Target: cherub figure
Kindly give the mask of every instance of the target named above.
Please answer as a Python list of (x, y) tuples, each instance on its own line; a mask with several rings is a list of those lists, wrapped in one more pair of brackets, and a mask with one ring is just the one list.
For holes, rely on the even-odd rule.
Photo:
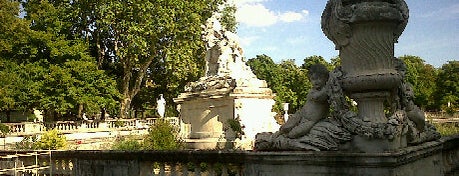
[(329, 72), (325, 66), (321, 64), (315, 64), (310, 67), (309, 71), (308, 76), (313, 86), (311, 90), (309, 91), (307, 96), (307, 100), (305, 104), (301, 109), (291, 116), (285, 124), (281, 126), (279, 132), (286, 135), (286, 137), (294, 139), (302, 136), (308, 133), (315, 124), (319, 121), (327, 116), (329, 111), (328, 94), (326, 86), (329, 76)]
[(406, 113), (408, 118), (416, 124), (416, 128), (420, 131), (424, 131), (425, 123), (425, 118), (424, 113), (419, 107), (414, 104), (414, 92), (411, 84), (407, 82), (404, 81), (406, 72), (406, 66), (404, 62), (400, 59), (396, 58), (397, 66), (396, 64), (396, 69), (400, 75), (402, 80), (401, 84), (399, 85), (398, 92), (398, 100), (397, 98), (398, 103), (396, 108), (399, 109), (404, 110)]
[(325, 66), (320, 64), (315, 64), (310, 67), (308, 76), (313, 85), (312, 89), (308, 93), (306, 102), (304, 106), (289, 118), (287, 122), (281, 126), (279, 131), (275, 133), (260, 133), (256, 135), (255, 148), (257, 150), (313, 150), (317, 151), (322, 150), (337, 150), (341, 142), (350, 140), (350, 133), (343, 129), (337, 121), (332, 119), (326, 118), (329, 114), (329, 95), (331, 87), (330, 86), (329, 77), (329, 72)]
[(404, 62), (400, 59), (396, 59), (397, 64), (396, 69), (401, 76), (402, 81), (397, 90), (396, 103), (395, 105), (397, 109), (405, 112), (406, 116), (410, 121), (408, 121), (409, 126), (408, 143), (412, 144), (416, 144), (437, 139), (441, 137), (439, 133), (438, 133), (433, 125), (425, 122), (425, 114), (418, 106), (414, 104), (414, 92), (411, 84), (403, 80), (405, 77), (407, 67)]

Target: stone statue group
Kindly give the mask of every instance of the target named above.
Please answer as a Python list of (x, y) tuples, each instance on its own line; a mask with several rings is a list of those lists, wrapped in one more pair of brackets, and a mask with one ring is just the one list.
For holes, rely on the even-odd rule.
[[(400, 82), (398, 88), (392, 91), (390, 96), (387, 101), (389, 105), (385, 107), (388, 117), (387, 123), (377, 123), (366, 121), (353, 110), (350, 99), (343, 93), (343, 89), (340, 85), (340, 80), (343, 75), (341, 69), (338, 68), (329, 73), (326, 67), (320, 64), (310, 66), (308, 76), (313, 86), (306, 97), (307, 101), (303, 107), (295, 113), (289, 117), (288, 121), (283, 124), (277, 132), (273, 133), (260, 133), (256, 135), (255, 150), (312, 150), (316, 151), (325, 150), (352, 150), (349, 145), (355, 136), (361, 136), (370, 139), (383, 139), (392, 141), (398, 140), (398, 144), (412, 145), (441, 138), (439, 134), (431, 124), (425, 123), (425, 118), (424, 114), (413, 102), (414, 95), (410, 84), (404, 81)], [(405, 64), (400, 60), (395, 58), (397, 64), (396, 69), (399, 75), (403, 78), (405, 74), (406, 68)]]

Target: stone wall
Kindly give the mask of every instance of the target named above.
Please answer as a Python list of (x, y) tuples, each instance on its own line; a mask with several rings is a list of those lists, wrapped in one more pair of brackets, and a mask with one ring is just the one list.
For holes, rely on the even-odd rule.
[(379, 176), (415, 176), (452, 175), (459, 174), (459, 135), (443, 138), (437, 141), (430, 142), (417, 146), (409, 147), (391, 152), (375, 153), (353, 153), (336, 151), (320, 152), (259, 152), (251, 154), (247, 159), (245, 164), (246, 168), (245, 173), (252, 175), (274, 176), (280, 173), (283, 175), (297, 175), (320, 176), (326, 175)]
[[(290, 151), (286, 152), (230, 151), (223, 150), (203, 151), (190, 150), (172, 151), (41, 151), (46, 153), (37, 157), (39, 165), (38, 173), (45, 174), (51, 173), (61, 175), (110, 175), (114, 176), (121, 175), (244, 175), (251, 176), (256, 175), (265, 176), (276, 175), (341, 176), (425, 176), (459, 175), (459, 135), (450, 137), (445, 137), (436, 141), (425, 143), (421, 145), (384, 153), (355, 153), (334, 151), (306, 152), (308, 151), (294, 152)], [(35, 151), (0, 151), (0, 161), (5, 166), (13, 166), (15, 162), (21, 165), (25, 163), (34, 164), (35, 156), (24, 157), (26, 153), (31, 153)], [(11, 167), (8, 173), (12, 172)], [(5, 170), (9, 168), (0, 168)]]

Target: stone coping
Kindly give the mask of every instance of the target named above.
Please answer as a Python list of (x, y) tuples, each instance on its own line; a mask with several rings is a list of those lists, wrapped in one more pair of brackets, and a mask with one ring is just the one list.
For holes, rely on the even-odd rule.
[[(230, 150), (188, 150), (166, 151), (125, 151), (103, 150), (81, 150), (59, 151), (51, 151), (52, 157), (56, 159), (101, 160), (116, 160), (120, 161), (125, 160), (150, 161), (159, 162), (179, 162), (183, 163), (192, 162), (220, 163), (245, 164), (255, 164), (260, 163), (278, 165), (286, 164), (301, 165), (351, 167), (396, 167), (433, 155), (440, 153), (459, 149), (459, 135), (441, 138), (440, 140), (429, 142), (416, 146), (409, 147), (392, 152), (374, 153), (360, 153), (337, 151), (322, 151), (318, 152), (312, 151), (287, 151), (269, 152)], [(0, 155), (30, 153), (35, 151), (0, 151)], [(36, 152), (46, 152), (46, 150)]]

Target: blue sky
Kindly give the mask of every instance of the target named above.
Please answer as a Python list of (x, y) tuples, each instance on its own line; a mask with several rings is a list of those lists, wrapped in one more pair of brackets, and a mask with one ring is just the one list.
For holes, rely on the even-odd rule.
[[(271, 57), (276, 62), (287, 59), (295, 59), (297, 64), (301, 64), (304, 58), (314, 55), (322, 56), (328, 61), (339, 54), (335, 49), (332, 42), (327, 39), (321, 30), (320, 21), (321, 15), (327, 0), (234, 0), (238, 8), (236, 15), (237, 20), (239, 24), (237, 32), (246, 58), (249, 59), (261, 54), (265, 54)], [(395, 56), (412, 55), (418, 56), (425, 60), (428, 64), (439, 67), (451, 60), (459, 60), (459, 0), (406, 0), (410, 10), (410, 17), (408, 25), (395, 47)]]

